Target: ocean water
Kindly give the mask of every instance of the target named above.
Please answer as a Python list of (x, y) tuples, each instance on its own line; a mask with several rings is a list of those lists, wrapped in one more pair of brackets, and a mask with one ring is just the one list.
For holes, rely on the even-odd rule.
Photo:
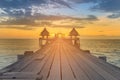
[[(0, 69), (1, 69), (17, 61), (17, 55), (20, 54), (24, 54), (24, 51), (32, 50), (33, 51), (37, 51), (35, 50), (39, 49), (39, 43), (37, 39), (31, 40), (33, 39), (0, 39)], [(108, 62), (119, 67), (120, 67), (120, 40), (116, 39), (83, 39), (79, 41), (81, 42), (81, 48), (86, 50), (90, 50), (92, 53), (92, 55), (97, 56), (103, 55), (108, 57), (107, 58)]]
[(39, 44), (38, 40), (24, 39), (0, 39), (0, 69), (1, 69), (17, 61), (17, 55), (20, 54), (24, 54), (25, 51), (30, 51), (28, 50), (37, 51), (35, 50), (39, 49)]
[(119, 67), (120, 67), (120, 39), (88, 39), (84, 40), (81, 40), (81, 48), (84, 49), (90, 50), (92, 54), (93, 55), (98, 57), (99, 56), (106, 56), (107, 58), (107, 62), (108, 62)]

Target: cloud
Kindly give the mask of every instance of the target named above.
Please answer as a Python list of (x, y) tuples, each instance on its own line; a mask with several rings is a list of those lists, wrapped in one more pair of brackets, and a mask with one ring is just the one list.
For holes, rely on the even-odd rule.
[(4, 15), (2, 14), (7, 14), (4, 10), (0, 8), (0, 16)]
[[(93, 3), (92, 6), (93, 4), (92, 10), (101, 10), (107, 12), (118, 12), (120, 11), (120, 7), (119, 3), (120, 5), (120, 0), (1, 0), (0, 3), (0, 8), (5, 9), (3, 10), (9, 13), (9, 12), (13, 13), (9, 10), (14, 9), (22, 9), (26, 10), (24, 12), (28, 12), (26, 11), (31, 8), (32, 10), (32, 6), (37, 6), (41, 8), (43, 7), (45, 10), (45, 8), (48, 9), (52, 7), (55, 8), (60, 8), (62, 6), (73, 9), (72, 6), (72, 4), (80, 4), (89, 3)], [(21, 12), (18, 13), (20, 14), (24, 13), (23, 12), (22, 10)], [(16, 13), (18, 12), (17, 10)], [(31, 12), (30, 10), (29, 12)], [(51, 5), (53, 6), (50, 6)]]
[(68, 23), (66, 24), (55, 24), (51, 21), (45, 20), (47, 21), (43, 20), (45, 21), (40, 21), (39, 24), (35, 25), (37, 23), (30, 25), (32, 24), (26, 25), (24, 24), (28, 24), (26, 23), (23, 24), (25, 25), (21, 25), (18, 23), (12, 24), (11, 22), (9, 23), (0, 25), (0, 28), (15, 29), (22, 30), (33, 30), (39, 27), (47, 27), (45, 26), (52, 27), (57, 27), (70, 28), (74, 28), (72, 27), (79, 28), (85, 28), (85, 27), (81, 25), (77, 25), (76, 23), (76, 25)]
[[(89, 23), (94, 21), (97, 20), (97, 17), (96, 17), (92, 15), (88, 15), (88, 17), (82, 18), (78, 18), (66, 16), (62, 16), (50, 15), (44, 15), (40, 14), (42, 15), (37, 16), (39, 15), (35, 16), (27, 17), (8, 18), (8, 19), (1, 22), (0, 25), (2, 25), (0, 27), (0, 28), (16, 29), (25, 30), (32, 30), (38, 27), (47, 27), (45, 26), (54, 27), (59, 27), (70, 28), (74, 27), (79, 28), (84, 28), (84, 26), (80, 23), (86, 24), (86, 22)], [(40, 17), (38, 18), (36, 20), (36, 17)], [(66, 21), (65, 22), (65, 23), (62, 22)], [(59, 22), (61, 23), (56, 23)], [(1, 27), (2, 26), (3, 26), (5, 27)]]
[(94, 15), (88, 15), (87, 19), (86, 17), (85, 20), (92, 21), (98, 21), (99, 19)]
[(59, 20), (68, 19), (72, 18), (72, 17), (61, 15), (50, 15), (38, 14), (33, 15), (35, 16), (31, 16), (35, 18), (35, 19), (42, 20), (53, 20), (51, 21)]
[(105, 32), (103, 30), (99, 30), (101, 31), (97, 31), (100, 32)]
[(113, 14), (106, 16), (109, 18), (113, 19), (120, 18), (120, 13), (113, 13)]
[(33, 15), (37, 13), (42, 13), (43, 10), (48, 10), (53, 8), (53, 9), (62, 7), (71, 8), (72, 8), (70, 4), (64, 0), (1, 0), (0, 3), (0, 14), (3, 14), (8, 13), (5, 15), (17, 17), (18, 16), (29, 16)]
[(45, 26), (51, 26), (52, 24), (52, 22), (48, 21), (44, 21), (40, 22), (40, 25)]
[(75, 3), (80, 3), (78, 4), (85, 3), (94, 3), (98, 1), (99, 0), (69, 0)]
[[(60, 21), (60, 23), (58, 24), (54, 24), (58, 21), (54, 22), (50, 21), (41, 21), (39, 25), (39, 27), (47, 27), (45, 26), (54, 27), (60, 27), (67, 28), (71, 28), (75, 27), (76, 28), (84, 28), (84, 26), (76, 24), (70, 24), (69, 22), (65, 23), (62, 22), (64, 21)], [(61, 24), (62, 23), (64, 24)]]
[(27, 12), (26, 13), (25, 9), (21, 9), (23, 8), (19, 9), (12, 9), (9, 11), (9, 15), (12, 16), (18, 17), (19, 16), (24, 16)]
[(69, 8), (73, 8), (71, 6), (67, 1), (63, 0), (50, 0), (52, 1), (65, 6)]
[[(58, 7), (63, 6), (68, 8), (72, 8), (71, 6), (71, 2), (74, 3), (81, 3), (79, 4), (83, 3), (94, 2), (97, 0), (70, 0), (71, 1), (65, 0), (2, 0), (0, 3), (0, 5), (1, 13), (9, 17), (9, 18), (2, 20), (0, 20), (0, 25), (26, 25), (26, 27), (18, 27), (20, 28), (14, 27), (8, 27), (10, 28), (23, 29), (27, 30), (31, 30), (32, 29), (28, 27), (30, 26), (34, 26), (38, 27), (38, 25), (43, 26), (62, 27), (66, 27), (66, 28), (75, 26), (76, 27), (81, 27), (81, 24), (80, 26), (72, 25), (65, 25), (67, 24), (61, 25), (56, 25), (51, 22), (62, 20), (70, 20), (74, 22), (75, 21), (79, 22), (80, 21), (85, 23), (86, 24), (85, 22), (89, 23), (93, 21), (97, 21), (99, 20), (96, 16), (92, 15), (89, 15), (85, 17), (75, 17), (63, 15), (52, 15), (42, 14), (41, 11), (43, 9), (47, 10), (46, 9), (48, 8), (49, 10), (50, 6), (48, 5), (55, 5), (51, 7), (56, 8), (60, 8)], [(41, 22), (36, 22), (36, 21), (40, 21)], [(36, 8), (34, 7), (37, 6)], [(27, 27), (29, 28), (26, 28)]]
[(97, 3), (97, 5), (93, 7), (93, 9), (100, 10), (107, 12), (119, 12), (120, 10), (120, 0), (99, 0)]
[(1, 28), (13, 29), (22, 30), (34, 30), (36, 28), (32, 27), (23, 25), (0, 25), (0, 29)]
[[(0, 3), (0, 7), (3, 12), (8, 13), (5, 15), (10, 16), (16, 17), (21, 16), (29, 16), (39, 14), (41, 15), (42, 12), (43, 14), (45, 10), (48, 11), (46, 10), (50, 9), (54, 8), (52, 9), (57, 8), (58, 8), (58, 9), (62, 6), (72, 9), (72, 3), (79, 4), (88, 3), (92, 2), (97, 3), (98, 0), (2, 0)], [(48, 13), (44, 13), (46, 14)]]
[[(3, 21), (1, 21), (0, 25), (7, 25), (5, 24), (12, 25), (37, 25), (41, 24), (42, 25), (47, 25), (45, 24), (50, 25), (52, 24), (49, 22), (43, 22), (46, 21), (57, 21), (64, 20), (79, 21), (88, 21), (86, 22), (98, 21), (99, 20), (96, 16), (92, 15), (88, 15), (87, 17), (82, 18), (78, 17), (80, 18), (76, 17), (75, 17), (60, 15), (47, 15), (41, 14), (37, 14), (35, 15), (27, 17), (29, 16), (23, 16), (8, 18), (7, 20)], [(40, 21), (42, 22), (39, 22)]]
[(5, 21), (2, 21), (0, 24), (1, 25), (35, 25), (36, 23), (35, 24), (34, 20), (27, 18), (11, 18)]
[(1, 8), (23, 8), (28, 7), (32, 5), (38, 5), (46, 3), (46, 1), (44, 0), (1, 0), (0, 5)]
[(69, 17), (72, 19), (78, 21), (88, 21), (86, 22), (98, 21), (99, 20), (97, 16), (93, 15), (88, 15), (87, 17), (79, 18), (73, 17)]
[(57, 27), (70, 28), (74, 28), (72, 27), (79, 28), (86, 28), (84, 26), (78, 25), (80, 26), (76, 25), (51, 25), (51, 27)]
[(34, 5), (39, 6), (39, 5), (48, 4), (57, 4), (55, 3), (60, 4), (62, 5), (70, 8), (70, 5), (64, 0), (1, 0), (0, 5), (1, 8), (27, 8)]

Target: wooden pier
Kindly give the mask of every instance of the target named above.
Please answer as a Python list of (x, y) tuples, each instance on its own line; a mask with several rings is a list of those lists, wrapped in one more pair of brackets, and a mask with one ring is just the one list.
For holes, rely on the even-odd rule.
[(51, 43), (46, 45), (39, 50), (32, 54), (25, 56), (25, 57), (13, 64), (5, 68), (0, 71), (0, 80), (120, 80), (120, 69), (110, 64), (105, 61), (95, 57), (90, 54), (89, 51), (83, 51), (70, 44), (69, 43), (67, 40), (61, 39), (56, 39)]
[[(74, 27), (70, 33), (71, 38), (67, 39), (63, 38), (59, 38), (57, 37), (53, 39), (49, 39), (49, 33), (46, 28), (41, 32), (42, 37), (39, 40), (40, 43), (38, 44), (42, 47), (37, 51), (35, 52), (31, 51), (27, 51), (23, 54), (25, 55), (18, 55), (18, 61), (13, 64), (8, 66), (1, 70), (0, 71), (0, 80), (120, 80), (120, 68), (119, 68), (108, 63), (107, 64), (106, 58), (105, 56), (101, 56), (98, 58), (92, 55), (91, 54), (89, 50), (82, 50), (79, 48), (80, 46), (78, 35), (78, 32), (77, 32)], [(46, 43), (44, 44), (41, 42), (45, 41)]]

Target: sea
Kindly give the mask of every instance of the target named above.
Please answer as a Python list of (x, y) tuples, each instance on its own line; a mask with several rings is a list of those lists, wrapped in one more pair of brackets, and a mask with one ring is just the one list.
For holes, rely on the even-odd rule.
[[(39, 49), (39, 43), (38, 39), (0, 39), (0, 69), (1, 69), (7, 66), (12, 64), (13, 63), (17, 61), (17, 55), (20, 54), (24, 54), (25, 51), (35, 51)], [(107, 58), (107, 62), (109, 62), (109, 63), (114, 65), (120, 67), (120, 39), (81, 39), (80, 42), (81, 46), (80, 44), (80, 48), (86, 50), (90, 50), (90, 51), (92, 55), (97, 57), (100, 56), (106, 56)]]

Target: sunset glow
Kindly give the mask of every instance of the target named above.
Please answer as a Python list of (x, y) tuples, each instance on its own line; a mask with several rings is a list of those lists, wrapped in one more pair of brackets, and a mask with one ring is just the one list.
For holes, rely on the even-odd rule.
[[(63, 33), (66, 35), (68, 35), (70, 31), (73, 27), (77, 29), (77, 30), (81, 36), (82, 37), (101, 38), (120, 38), (120, 14), (119, 16), (120, 6), (115, 3), (119, 3), (119, 1), (117, 0), (106, 1), (100, 0), (101, 1), (93, 0), (59, 0), (61, 1), (53, 0), (44, 0), (40, 1), (36, 0), (30, 2), (29, 0), (26, 0), (27, 2), (24, 0), (18, 1), (20, 0), (3, 0), (5, 1), (1, 1), (0, 6), (0, 38), (38, 38), (40, 33), (43, 29), (45, 26), (50, 32), (51, 36), (55, 35), (54, 34), (62, 32)], [(108, 4), (111, 3), (111, 5)], [(113, 6), (115, 7), (110, 7)]]

